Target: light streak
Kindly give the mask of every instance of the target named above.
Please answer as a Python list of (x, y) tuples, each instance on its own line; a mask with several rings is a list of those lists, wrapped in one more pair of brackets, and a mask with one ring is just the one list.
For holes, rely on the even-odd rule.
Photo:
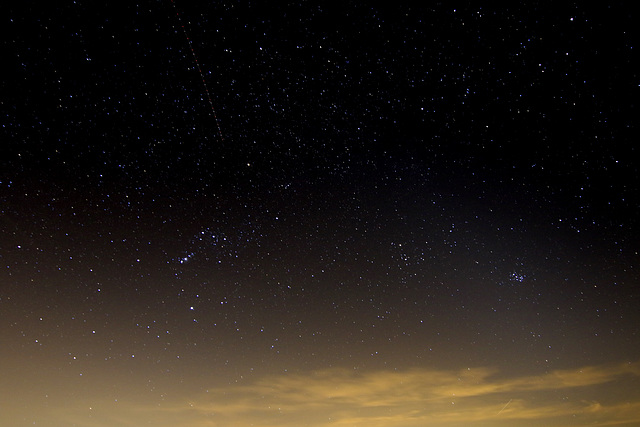
[(174, 0), (171, 0), (171, 4), (172, 4), (181, 27), (184, 35), (188, 43), (189, 48), (191, 52), (198, 71), (200, 75), (207, 99), (209, 104), (216, 124), (219, 137), (221, 141), (225, 141), (224, 140), (221, 129), (210, 93), (200, 65), (191, 40), (186, 30), (186, 28), (181, 18), (181, 16), (175, 4)]
[(510, 403), (511, 403), (512, 399), (510, 399), (502, 408), (496, 415), (498, 415), (505, 410)]

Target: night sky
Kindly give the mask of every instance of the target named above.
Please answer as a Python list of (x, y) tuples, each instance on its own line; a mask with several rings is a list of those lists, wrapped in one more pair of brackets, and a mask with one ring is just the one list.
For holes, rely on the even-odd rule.
[(312, 427), (525, 426), (640, 425), (640, 173), (638, 160), (638, 21), (625, 1), (591, 6), (525, 1), (506, 7), (456, 7), (446, 2), (417, 7), (391, 2), (382, 7), (347, 0), (338, 6), (276, 2), (195, 2), (164, 0), (144, 2), (14, 2), (4, 7), (0, 111), (0, 424), (4, 426)]

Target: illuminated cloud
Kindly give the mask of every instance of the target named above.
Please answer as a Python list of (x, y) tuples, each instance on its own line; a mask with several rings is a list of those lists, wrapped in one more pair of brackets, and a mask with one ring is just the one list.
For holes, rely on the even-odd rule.
[(61, 394), (43, 399), (18, 393), (13, 396), (14, 401), (0, 417), (0, 425), (27, 425), (32, 421), (52, 427), (75, 425), (90, 427), (153, 425), (159, 427), (322, 427), (343, 426), (347, 427), (490, 426), (526, 426), (603, 425), (630, 426), (640, 424), (640, 369), (637, 364), (625, 363), (616, 365), (594, 366), (552, 371), (545, 374), (513, 377), (491, 368), (473, 368), (456, 371), (428, 369), (411, 369), (402, 371), (329, 369), (314, 372), (265, 376), (251, 382), (215, 387), (196, 393), (188, 387), (160, 396), (132, 387), (128, 379), (116, 378), (122, 386), (117, 390), (100, 390), (98, 382), (82, 392), (65, 389), (64, 378), (51, 379), (49, 386), (52, 390), (58, 381)]
[[(634, 391), (632, 384), (637, 388), (640, 371), (634, 363), (600, 367), (584, 367), (579, 369), (555, 371), (546, 374), (505, 379), (495, 370), (483, 368), (466, 369), (458, 372), (417, 369), (399, 372), (395, 371), (362, 372), (339, 369), (332, 369), (313, 373), (267, 377), (250, 384), (209, 391), (208, 396), (193, 403), (193, 415), (212, 421), (218, 426), (393, 426), (408, 427), (430, 425), (500, 425), (531, 425), (545, 419), (545, 425), (559, 425), (571, 419), (578, 423), (597, 420), (601, 425), (640, 422), (640, 392)], [(611, 400), (607, 390), (613, 390), (627, 386), (627, 399), (623, 402)]]

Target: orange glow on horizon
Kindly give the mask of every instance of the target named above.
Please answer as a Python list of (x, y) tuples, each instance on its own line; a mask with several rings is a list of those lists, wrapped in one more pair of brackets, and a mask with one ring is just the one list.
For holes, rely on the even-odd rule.
[[(291, 426), (328, 427), (332, 426), (375, 427), (461, 426), (466, 425), (488, 426), (579, 425), (637, 425), (640, 421), (640, 369), (636, 363), (624, 363), (619, 365), (591, 366), (518, 377), (503, 376), (498, 370), (487, 368), (469, 368), (458, 371), (415, 369), (402, 371), (330, 369), (305, 373), (269, 375), (249, 381), (197, 391), (183, 383), (183, 389), (149, 394), (138, 390), (140, 383), (124, 375), (110, 382), (121, 385), (101, 387), (99, 382), (83, 384), (81, 379), (43, 378), (56, 393), (43, 395), (37, 383), (13, 384), (13, 389), (3, 386), (7, 406), (0, 417), (1, 424), (15, 426), (31, 424), (53, 426), (79, 425), (95, 427), (123, 425), (246, 427)], [(87, 372), (86, 376), (96, 378), (98, 373)]]

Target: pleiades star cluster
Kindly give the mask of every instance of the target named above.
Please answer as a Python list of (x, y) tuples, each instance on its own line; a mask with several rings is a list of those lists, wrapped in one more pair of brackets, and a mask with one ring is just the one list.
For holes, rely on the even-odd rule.
[(626, 2), (555, 4), (527, 1), (507, 6), (350, 2), (329, 5), (304, 2), (191, 2), (164, 0), (121, 4), (80, 2), (16, 3), (4, 7), (0, 114), (0, 424), (10, 426), (259, 426), (300, 427), (537, 426), (636, 425), (640, 424), (640, 194), (637, 141), (638, 95), (637, 16)]

